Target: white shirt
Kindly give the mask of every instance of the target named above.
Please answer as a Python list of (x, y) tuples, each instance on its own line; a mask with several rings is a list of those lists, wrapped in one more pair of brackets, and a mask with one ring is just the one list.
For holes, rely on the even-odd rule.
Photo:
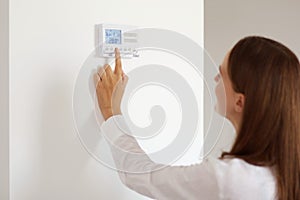
[[(250, 164), (240, 159), (227, 159), (223, 160), (217, 159), (206, 159), (201, 163), (188, 166), (174, 166), (164, 165), (153, 162), (141, 148), (134, 137), (130, 136), (130, 131), (122, 115), (117, 115), (110, 118), (102, 124), (101, 128), (107, 141), (110, 145), (112, 153), (121, 181), (129, 188), (141, 194), (154, 199), (163, 200), (197, 200), (201, 199), (208, 200), (222, 199), (231, 200), (271, 200), (275, 199), (276, 189), (276, 181), (269, 168), (256, 166)], [(136, 173), (125, 173), (127, 172), (138, 172)], [(130, 155), (128, 152), (134, 152)], [(138, 173), (147, 171), (147, 173)]]

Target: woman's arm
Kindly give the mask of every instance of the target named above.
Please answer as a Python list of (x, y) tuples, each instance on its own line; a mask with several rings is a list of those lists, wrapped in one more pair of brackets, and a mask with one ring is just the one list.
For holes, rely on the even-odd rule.
[(116, 166), (121, 180), (126, 186), (139, 193), (148, 197), (161, 200), (164, 199), (180, 200), (185, 199), (191, 200), (196, 199), (203, 199), (207, 200), (212, 199), (218, 199), (218, 187), (213, 164), (208, 161), (204, 161), (203, 163), (189, 166), (172, 166), (160, 164), (153, 162), (140, 147), (134, 137), (130, 136), (130, 131), (122, 115), (115, 115), (102, 124), (101, 128), (108, 143), (109, 143)]

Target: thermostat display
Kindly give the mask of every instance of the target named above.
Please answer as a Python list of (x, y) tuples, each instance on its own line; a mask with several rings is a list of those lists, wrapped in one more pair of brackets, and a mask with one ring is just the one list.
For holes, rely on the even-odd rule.
[(107, 29), (105, 31), (105, 40), (106, 44), (121, 44), (121, 30)]
[(115, 57), (114, 53), (114, 49), (117, 48), (120, 50), (121, 57), (126, 58), (138, 57), (138, 51), (137, 53), (138, 43), (138, 33), (136, 27), (132, 26), (121, 25), (103, 24), (98, 24), (100, 25), (96, 25), (95, 30), (96, 34), (96, 43), (95, 41), (96, 49), (96, 55), (100, 57), (109, 58)]

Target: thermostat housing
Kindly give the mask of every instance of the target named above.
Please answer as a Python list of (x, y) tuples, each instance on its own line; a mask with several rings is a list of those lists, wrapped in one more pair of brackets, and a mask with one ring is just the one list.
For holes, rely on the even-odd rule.
[(95, 36), (96, 54), (97, 56), (107, 58), (111, 58), (115, 56), (114, 52), (115, 48), (119, 49), (122, 58), (127, 58), (138, 57), (138, 53), (137, 49), (139, 45), (138, 44), (138, 36), (137, 27), (133, 26), (122, 25), (104, 24), (95, 25)]

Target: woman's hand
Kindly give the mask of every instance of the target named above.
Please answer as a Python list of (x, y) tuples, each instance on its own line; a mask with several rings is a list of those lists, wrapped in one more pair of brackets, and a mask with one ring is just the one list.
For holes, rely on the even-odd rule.
[(124, 91), (128, 80), (128, 76), (123, 72), (122, 67), (121, 59), (119, 50), (116, 47), (115, 52), (115, 69), (116, 70), (112, 71), (111, 67), (107, 64), (102, 67), (100, 67), (98, 71), (95, 75), (96, 90), (98, 102), (99, 107), (105, 120), (106, 121), (110, 116), (121, 114), (121, 110), (120, 106)]

